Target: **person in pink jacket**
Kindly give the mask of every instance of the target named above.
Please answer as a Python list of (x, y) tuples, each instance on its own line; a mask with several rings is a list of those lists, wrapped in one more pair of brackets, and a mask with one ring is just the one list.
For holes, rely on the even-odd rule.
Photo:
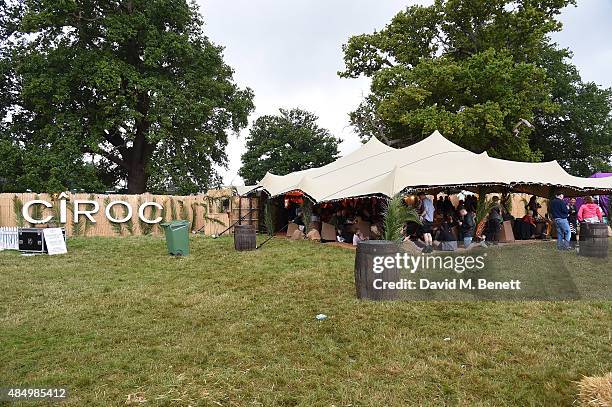
[(593, 223), (602, 222), (603, 215), (601, 210), (598, 204), (596, 204), (591, 196), (585, 197), (585, 203), (580, 208), (577, 215), (579, 221), (582, 222)]

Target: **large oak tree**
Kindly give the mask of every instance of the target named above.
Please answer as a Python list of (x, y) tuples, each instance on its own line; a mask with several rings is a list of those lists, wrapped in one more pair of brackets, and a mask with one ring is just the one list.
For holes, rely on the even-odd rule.
[(141, 193), (147, 190), (164, 190), (171, 186), (185, 193), (206, 189), (218, 178), (213, 165), (224, 165), (228, 132), (239, 130), (247, 125), (247, 118), (253, 107), (251, 90), (239, 88), (232, 79), (233, 71), (223, 60), (222, 48), (213, 44), (202, 32), (203, 21), (195, 5), (183, 0), (8, 0), (3, 8), (0, 55), (0, 113), (5, 119), (0, 130), (0, 152), (11, 164), (0, 167), (1, 176), (11, 189), (111, 188), (124, 180), (130, 193)]
[[(494, 156), (517, 160), (530, 161), (557, 159), (576, 175), (587, 175), (594, 171), (608, 169), (612, 152), (611, 90), (598, 88), (594, 83), (583, 83), (576, 69), (570, 62), (571, 53), (551, 42), (550, 34), (563, 28), (557, 18), (563, 8), (576, 3), (571, 0), (436, 0), (432, 6), (412, 6), (397, 14), (385, 28), (375, 33), (353, 36), (344, 47), (345, 70), (339, 74), (343, 77), (367, 76), (372, 79), (371, 92), (350, 118), (364, 140), (375, 135), (401, 146), (419, 141), (437, 129), (459, 145), (477, 152), (487, 150)], [(515, 126), (526, 121), (532, 123), (535, 129), (525, 125)]]

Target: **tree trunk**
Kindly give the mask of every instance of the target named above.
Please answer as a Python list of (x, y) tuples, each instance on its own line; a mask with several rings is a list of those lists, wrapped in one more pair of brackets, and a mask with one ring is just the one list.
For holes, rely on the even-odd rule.
[(134, 162), (130, 164), (130, 168), (128, 172), (127, 183), (127, 189), (129, 194), (141, 194), (146, 192), (147, 176), (145, 169), (145, 164), (141, 162)]
[[(146, 192), (148, 176), (146, 169), (147, 163), (153, 153), (154, 146), (149, 143), (146, 138), (146, 134), (149, 128), (149, 124), (148, 119), (144, 118), (137, 122), (137, 129), (132, 148), (130, 150), (130, 156), (128, 174), (128, 193), (133, 194), (141, 194)], [(138, 102), (139, 110), (145, 118), (148, 111), (148, 99), (144, 96)]]
[[(138, 92), (136, 109), (142, 116), (136, 122), (136, 130), (134, 135), (133, 144), (124, 154), (124, 162), (128, 162), (126, 166), (128, 171), (127, 184), (128, 193), (133, 194), (141, 194), (146, 192), (148, 176), (146, 170), (147, 164), (154, 152), (155, 145), (148, 142), (147, 135), (150, 127), (150, 123), (148, 119), (149, 103), (149, 96), (144, 92)], [(130, 47), (134, 50), (134, 55), (138, 55), (134, 45)]]

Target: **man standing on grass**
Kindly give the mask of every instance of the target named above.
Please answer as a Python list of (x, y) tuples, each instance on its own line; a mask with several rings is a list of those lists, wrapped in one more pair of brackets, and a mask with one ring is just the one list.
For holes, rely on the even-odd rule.
[(562, 250), (569, 250), (570, 248), (571, 231), (568, 219), (569, 213), (568, 205), (563, 200), (564, 196), (562, 193), (558, 193), (555, 198), (551, 202), (551, 215), (556, 225), (557, 233), (557, 249)]
[(468, 211), (464, 206), (459, 211), (460, 217), (459, 223), (462, 239), (463, 237), (464, 247), (467, 248), (471, 245), (476, 226), (475, 219), (475, 215), (472, 211), (468, 212)]
[(433, 250), (432, 228), (433, 228), (434, 213), (435, 209), (432, 200), (427, 197), (424, 192), (419, 192), (417, 196), (421, 202), (422, 207), (422, 211), (421, 215), (424, 240), (426, 246), (423, 250), (423, 253), (431, 253)]

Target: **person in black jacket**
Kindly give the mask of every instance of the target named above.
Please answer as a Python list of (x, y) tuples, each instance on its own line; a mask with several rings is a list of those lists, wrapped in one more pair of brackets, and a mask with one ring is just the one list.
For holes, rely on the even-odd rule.
[(303, 211), (301, 207), (297, 207), (295, 211), (295, 216), (292, 221), (294, 223), (298, 225), (302, 226), (306, 223), (305, 222)]
[(557, 248), (560, 250), (566, 250), (571, 249), (570, 244), (571, 235), (570, 226), (568, 221), (569, 211), (569, 207), (563, 200), (564, 196), (562, 193), (558, 193), (555, 198), (551, 200), (550, 207), (550, 214), (556, 226), (557, 232)]
[(444, 215), (453, 215), (455, 211), (455, 208), (451, 201), (450, 196), (447, 195), (444, 199), (443, 206), (443, 211)]
[(487, 228), (486, 237), (486, 241), (488, 244), (497, 245), (497, 234), (501, 228), (501, 225), (503, 221), (503, 216), (502, 218), (503, 211), (502, 207), (499, 201), (499, 197), (495, 195), (492, 199), (493, 205), (488, 215)]
[(473, 211), (469, 211), (465, 208), (461, 208), (459, 211), (460, 218), (459, 223), (461, 233), (461, 237), (464, 243), (464, 247), (467, 248), (471, 245), (476, 226), (475, 221), (475, 215)]
[(440, 242), (440, 249), (443, 251), (455, 251), (457, 248), (457, 241), (453, 233), (453, 221), (452, 216), (448, 215), (444, 217), (444, 218), (439, 228), (438, 235), (438, 239)]

